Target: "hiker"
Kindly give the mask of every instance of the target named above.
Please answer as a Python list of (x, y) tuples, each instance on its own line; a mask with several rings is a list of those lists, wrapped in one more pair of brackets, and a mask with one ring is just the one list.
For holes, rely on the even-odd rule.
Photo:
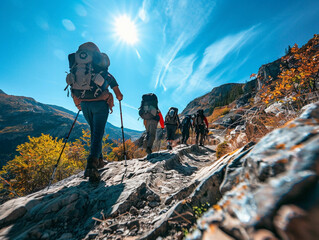
[(204, 115), (204, 113), (203, 109), (199, 109), (194, 119), (194, 126), (196, 134), (196, 145), (198, 145), (198, 140), (200, 140), (200, 146), (203, 146), (204, 139), (208, 129), (208, 123), (207, 119)]
[(167, 133), (167, 148), (168, 150), (172, 150), (172, 143), (175, 138), (175, 133), (177, 129), (180, 125), (180, 121), (178, 115), (178, 109), (174, 107), (171, 107), (165, 117), (165, 122)]
[(105, 163), (103, 160), (102, 149), (102, 141), (109, 112), (112, 113), (112, 108), (114, 105), (113, 95), (108, 90), (108, 86), (111, 87), (119, 101), (123, 100), (123, 96), (114, 77), (107, 71), (110, 64), (109, 58), (105, 53), (101, 53), (98, 47), (93, 42), (88, 42), (79, 46), (77, 52), (68, 55), (70, 72), (67, 76), (67, 83), (71, 88), (72, 97), (77, 108), (82, 111), (84, 116), (90, 127), (91, 135), (91, 140), (90, 153), (87, 159), (87, 164), (84, 173), (84, 178), (89, 177), (89, 182), (99, 182), (100, 180), (98, 169), (103, 167)]
[(181, 124), (182, 140), (182, 144), (184, 144), (188, 145), (187, 143), (188, 137), (189, 139), (190, 127), (193, 131), (192, 121), (192, 119), (191, 115), (186, 115)]
[(152, 147), (155, 139), (157, 126), (159, 121), (162, 129), (164, 128), (164, 122), (163, 117), (158, 107), (158, 100), (156, 95), (152, 93), (148, 93), (150, 94), (144, 94), (142, 97), (141, 105), (139, 109), (139, 113), (140, 117), (144, 120), (144, 125), (146, 129), (146, 151), (149, 156), (152, 152)]

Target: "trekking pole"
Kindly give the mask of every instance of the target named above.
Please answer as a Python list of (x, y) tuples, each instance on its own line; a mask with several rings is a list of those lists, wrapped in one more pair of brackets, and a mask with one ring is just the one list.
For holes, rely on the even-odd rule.
[(122, 138), (123, 144), (124, 158), (125, 162), (124, 167), (125, 165), (125, 170), (123, 175), (122, 177), (122, 181), (120, 182), (123, 182), (127, 169), (127, 158), (125, 146), (124, 130), (123, 123), (122, 110), (121, 105), (121, 101), (119, 101), (120, 113), (121, 122)]
[(57, 169), (59, 163), (63, 152), (68, 140), (72, 130), (75, 124), (81, 110), (79, 110), (72, 125), (68, 134), (64, 141), (65, 141), (64, 145), (61, 151), (58, 159), (56, 165), (55, 163), (54, 169), (49, 182), (48, 189), (46, 190), (49, 190), (51, 184), (54, 179), (55, 173)]

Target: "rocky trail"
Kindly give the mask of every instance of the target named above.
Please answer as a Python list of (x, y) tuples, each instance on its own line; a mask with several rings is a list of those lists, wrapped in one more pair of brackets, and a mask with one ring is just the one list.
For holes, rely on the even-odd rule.
[[(83, 172), (55, 184), (49, 190), (45, 189), (27, 196), (11, 200), (0, 206), (0, 239), (165, 239), (182, 239), (186, 231), (197, 222), (197, 229), (186, 238), (191, 239), (261, 239), (265, 236), (271, 239), (288, 239), (287, 236), (299, 236), (291, 239), (317, 239), (319, 234), (315, 227), (318, 221), (319, 197), (318, 191), (319, 155), (319, 103), (307, 106), (300, 117), (263, 137), (257, 144), (251, 142), (236, 151), (217, 160), (214, 146), (203, 147), (182, 145), (174, 148), (172, 152), (162, 151), (153, 154), (151, 159), (137, 159), (129, 160), (127, 170), (122, 162), (111, 162), (101, 171), (102, 181), (97, 185), (91, 184), (82, 178)], [(198, 216), (208, 209), (204, 216)]]
[[(102, 181), (96, 186), (83, 179), (83, 172), (55, 184), (49, 190), (45, 189), (39, 192), (7, 202), (0, 207), (1, 218), (0, 223), (1, 228), (0, 238), (5, 239), (65, 239), (98, 238), (116, 239), (126, 236), (133, 236), (144, 239), (152, 239), (160, 235), (164, 235), (167, 230), (166, 224), (174, 217), (178, 202), (188, 196), (199, 184), (203, 176), (203, 168), (211, 164), (215, 160), (215, 151), (209, 147), (185, 146), (185, 145), (170, 152), (165, 151), (152, 154), (152, 158), (148, 160), (146, 158), (127, 161), (128, 165), (126, 170), (123, 162), (110, 162), (102, 171)], [(122, 182), (124, 171), (125, 176)]]

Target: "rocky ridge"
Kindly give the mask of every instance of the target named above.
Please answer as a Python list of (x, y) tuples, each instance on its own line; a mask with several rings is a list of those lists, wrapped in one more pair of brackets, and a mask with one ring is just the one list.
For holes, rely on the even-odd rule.
[(195, 114), (198, 109), (204, 109), (204, 112), (206, 116), (210, 115), (213, 111), (215, 107), (222, 106), (226, 105), (232, 102), (238, 98), (244, 93), (243, 90), (244, 84), (236, 83), (228, 83), (212, 89), (212, 91), (202, 96), (191, 101), (181, 113), (181, 115)]
[(173, 152), (162, 151), (154, 154), (150, 161), (145, 158), (129, 160), (127, 170), (122, 162), (111, 162), (101, 172), (103, 181), (95, 187), (82, 178), (83, 172), (57, 183), (50, 188), (21, 198), (13, 199), (0, 206), (0, 239), (159, 239), (182, 239), (183, 233), (193, 225), (198, 217), (198, 209), (211, 207), (203, 217), (197, 220), (198, 229), (186, 238), (191, 239), (260, 239), (264, 236), (274, 239), (287, 239), (292, 236), (296, 239), (317, 239), (319, 234), (315, 227), (318, 220), (318, 208), (319, 118), (319, 103), (307, 105), (300, 117), (263, 137), (257, 144), (251, 142), (236, 151), (217, 160), (213, 147), (182, 146), (175, 148)]
[(319, 221), (318, 214), (319, 208), (318, 179), (319, 173), (318, 169), (319, 163), (319, 102), (304, 107), (301, 116), (282, 127), (268, 134), (255, 145), (243, 153), (237, 152), (231, 155), (223, 156), (230, 161), (225, 170), (225, 175), (219, 189), (222, 196), (221, 200), (202, 217), (197, 221), (198, 229), (186, 239), (295, 239), (318, 239), (319, 232), (316, 226)]

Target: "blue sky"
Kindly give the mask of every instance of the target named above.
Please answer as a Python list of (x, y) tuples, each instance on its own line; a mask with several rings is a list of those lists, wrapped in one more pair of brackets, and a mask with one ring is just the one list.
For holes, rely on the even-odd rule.
[[(143, 130), (142, 120), (138, 120), (137, 108), (140, 104), (142, 94), (152, 92), (157, 94), (161, 111), (165, 114), (171, 105), (183, 110), (190, 101), (210, 91), (214, 87), (231, 82), (247, 82), (251, 73), (256, 73), (261, 65), (273, 61), (282, 56), (288, 45), (298, 44), (303, 46), (314, 34), (319, 33), (319, 1), (253, 0), (218, 0), (214, 1), (204, 0), (136, 0), (132, 1), (112, 0), (29, 0), (2, 0), (0, 12), (1, 35), (0, 42), (1, 59), (0, 70), (0, 88), (8, 94), (32, 97), (39, 102), (58, 105), (76, 111), (72, 99), (64, 93), (66, 71), (68, 71), (67, 55), (76, 51), (79, 45), (90, 40), (98, 45), (101, 51), (106, 52), (110, 58), (111, 64), (109, 70), (117, 80), (124, 95), (123, 105), (124, 119), (124, 127)], [(116, 34), (115, 20), (122, 15), (129, 17), (136, 25), (138, 41), (134, 45), (125, 43)], [(113, 125), (120, 126), (118, 103), (109, 120)]]

